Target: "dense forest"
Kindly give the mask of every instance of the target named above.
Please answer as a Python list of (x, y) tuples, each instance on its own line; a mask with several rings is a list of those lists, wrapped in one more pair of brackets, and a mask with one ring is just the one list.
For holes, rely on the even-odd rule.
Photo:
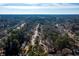
[(0, 15), (0, 55), (3, 56), (74, 56), (79, 55), (79, 15)]

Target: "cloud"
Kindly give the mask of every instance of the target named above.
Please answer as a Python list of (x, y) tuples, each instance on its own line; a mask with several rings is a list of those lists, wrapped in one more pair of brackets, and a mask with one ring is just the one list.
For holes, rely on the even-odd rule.
[(33, 3), (35, 4), (31, 3), (0, 3), (0, 6), (47, 6), (52, 5), (53, 6), (57, 5), (60, 6), (58, 5), (67, 6), (79, 6), (79, 3)]
[(76, 3), (42, 3), (34, 4), (30, 4), (18, 3), (7, 3), (5, 4), (0, 4), (0, 7), (9, 8), (24, 9), (27, 9), (32, 8), (36, 9), (37, 8), (79, 8), (79, 3), (74, 4)]
[(72, 13), (70, 14), (75, 13), (76, 14), (77, 13), (78, 15), (79, 11), (78, 12), (79, 8), (79, 3), (75, 4), (76, 3), (38, 3), (32, 4), (18, 3), (3, 3), (5, 4), (0, 4), (0, 13), (24, 13), (29, 14), (34, 13), (38, 14), (36, 13), (42, 14), (46, 14), (46, 13), (50, 14), (57, 13), (55, 14), (60, 13), (66, 13), (64, 14), (68, 13)]

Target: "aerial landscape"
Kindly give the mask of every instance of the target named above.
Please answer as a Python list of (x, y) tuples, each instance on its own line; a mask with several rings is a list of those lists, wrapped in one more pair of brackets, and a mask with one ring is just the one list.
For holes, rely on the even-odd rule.
[(0, 56), (79, 56), (79, 3), (53, 3), (49, 2), (51, 3), (45, 2), (47, 3), (42, 2), (34, 3), (36, 2), (31, 3), (25, 2), (27, 3), (0, 3)]
[(39, 14), (40, 15), (26, 15), (28, 14), (24, 15), (20, 15), (21, 14), (17, 15), (0, 15), (0, 55), (3, 56), (75, 56), (79, 55), (79, 15), (74, 14), (69, 15), (65, 14), (67, 15), (46, 15), (48, 14), (43, 15)]

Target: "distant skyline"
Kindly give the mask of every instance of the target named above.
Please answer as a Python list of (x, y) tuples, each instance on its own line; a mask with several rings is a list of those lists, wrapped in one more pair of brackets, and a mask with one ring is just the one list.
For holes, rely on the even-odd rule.
[(79, 14), (79, 3), (0, 3), (0, 14)]

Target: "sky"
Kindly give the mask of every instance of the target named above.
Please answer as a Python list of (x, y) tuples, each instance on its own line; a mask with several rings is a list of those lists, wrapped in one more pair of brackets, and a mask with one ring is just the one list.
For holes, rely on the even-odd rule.
[[(62, 3), (58, 2), (59, 0), (58, 1), (57, 0), (54, 0), (54, 1), (53, 0), (29, 0), (27, 1), (27, 0), (26, 1), (25, 0), (18, 0), (17, 2), (16, 0), (2, 0), (2, 1), (0, 1), (0, 14), (79, 14), (79, 3), (64, 3), (63, 1)], [(57, 2), (54, 2), (54, 1), (57, 1)], [(66, 0), (67, 1), (67, 0)], [(53, 2), (52, 1), (53, 1)]]

